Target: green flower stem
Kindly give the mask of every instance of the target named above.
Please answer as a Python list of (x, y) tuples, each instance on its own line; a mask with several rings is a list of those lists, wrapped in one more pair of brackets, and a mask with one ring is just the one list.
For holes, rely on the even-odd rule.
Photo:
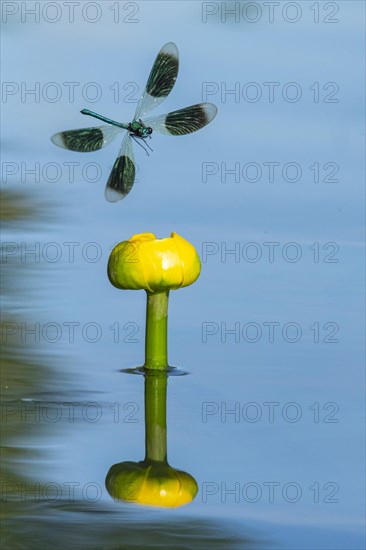
[(147, 292), (146, 325), (145, 350), (145, 363), (144, 367), (147, 369), (162, 370), (166, 370), (168, 366), (167, 351), (167, 332), (168, 310), (169, 290), (162, 292)]
[(167, 464), (167, 439), (166, 416), (167, 381), (168, 377), (166, 373), (159, 372), (145, 374), (145, 462), (150, 463), (152, 461)]

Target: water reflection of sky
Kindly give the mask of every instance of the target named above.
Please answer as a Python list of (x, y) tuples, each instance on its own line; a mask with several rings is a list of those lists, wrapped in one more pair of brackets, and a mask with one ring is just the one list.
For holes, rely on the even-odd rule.
[[(20, 94), (9, 96), (3, 110), (4, 162), (20, 170), (7, 180), (6, 189), (20, 193), (8, 222), (4, 240), (20, 246), (4, 265), (5, 323), (55, 323), (62, 333), (54, 344), (52, 328), (38, 345), (30, 336), (23, 345), (16, 334), (5, 349), (3, 397), (9, 414), (5, 422), (5, 479), (14, 484), (77, 482), (75, 502), (20, 502), (17, 493), (10, 508), (9, 527), (9, 548), (37, 536), (49, 546), (51, 533), (59, 533), (61, 547), (122, 547), (215, 548), (269, 548), (361, 548), (363, 494), (362, 353), (361, 281), (362, 217), (359, 190), (363, 174), (361, 45), (363, 5), (358, 2), (339, 2), (338, 24), (315, 23), (308, 3), (302, 3), (302, 17), (295, 25), (277, 18), (271, 25), (264, 15), (259, 23), (220, 23), (219, 13), (203, 22), (200, 2), (139, 2), (138, 24), (112, 24), (112, 3), (103, 2), (101, 21), (90, 25), (77, 16), (71, 25), (64, 15), (56, 24), (23, 22), (13, 16), (3, 27), (3, 80), (29, 86), (57, 82), (63, 92), (59, 102), (21, 100)], [(200, 280), (193, 287), (173, 293), (170, 302), (170, 361), (192, 375), (168, 380), (168, 456), (171, 464), (193, 474), (201, 487), (194, 503), (182, 509), (160, 512), (114, 504), (104, 489), (105, 474), (114, 462), (143, 459), (143, 378), (118, 373), (119, 369), (141, 364), (143, 357), (144, 293), (117, 292), (106, 279), (106, 263), (112, 244), (137, 232), (152, 231), (162, 237), (174, 230), (193, 242), (205, 260)], [(137, 150), (138, 182), (124, 202), (110, 206), (103, 197), (104, 184), (119, 144), (85, 157), (55, 148), (48, 139), (55, 131), (89, 124), (78, 112), (84, 106), (118, 119), (129, 120), (136, 103), (114, 102), (111, 86), (120, 83), (121, 98), (144, 83), (156, 52), (168, 40), (177, 42), (182, 60), (175, 89), (158, 112), (164, 112), (202, 100), (203, 83), (216, 82), (219, 92), (206, 99), (218, 104), (219, 116), (207, 129), (186, 138), (153, 137), (154, 154), (149, 158)], [(265, 94), (264, 82), (299, 83), (303, 96), (296, 104), (282, 100), (243, 101), (243, 89), (247, 82), (258, 82)], [(297, 162), (303, 172), (300, 181), (293, 184), (278, 177), (270, 184), (266, 172), (269, 162)], [(29, 173), (22, 182), (22, 172), (36, 164), (59, 163), (61, 180), (52, 184), (50, 174), (36, 182)], [(313, 102), (314, 83), (336, 82), (338, 103)], [(78, 90), (89, 82), (98, 82), (102, 98), (94, 104), (85, 101)], [(82, 168), (90, 161), (100, 164), (101, 180), (94, 183), (83, 180)], [(260, 164), (263, 176), (256, 182), (244, 181), (242, 169), (249, 162)], [(103, 488), (100, 501), (93, 503), (84, 498), (81, 489), (91, 482)], [(301, 329), (300, 341), (290, 344), (281, 332), (287, 323), (296, 323)], [(62, 413), (58, 422), (42, 417), (38, 423), (26, 407), (31, 403), (40, 411)], [(221, 162), (229, 169), (240, 162), (240, 182), (230, 175), (221, 183)], [(288, 262), (286, 244), (294, 241), (302, 257), (297, 263)], [(321, 181), (332, 171), (329, 162), (339, 165), (338, 184)], [(40, 263), (25, 255), (21, 245), (40, 248)], [(233, 88), (239, 82), (240, 101), (230, 94), (223, 102), (220, 91)], [(102, 334), (93, 344), (93, 326), (83, 339), (82, 329), (92, 322)], [(69, 101), (64, 82), (76, 82), (74, 103)], [(93, 407), (96, 402), (102, 412), (99, 421), (92, 422)], [(75, 162), (75, 182), (69, 182), (69, 162)], [(320, 183), (314, 182), (314, 162), (320, 164)], [(203, 183), (202, 170), (219, 169)], [(239, 335), (223, 333), (222, 322), (228, 329), (239, 328)], [(335, 343), (323, 342), (339, 327)], [(269, 261), (269, 244), (275, 243), (273, 262)], [(320, 3), (320, 18), (328, 14), (325, 3)], [(262, 255), (256, 263), (249, 260), (258, 249)], [(297, 502), (291, 502), (295, 489), (302, 492)], [(70, 326), (75, 322), (74, 342), (70, 342)], [(59, 261), (51, 262), (55, 250), (62, 253)], [(258, 342), (248, 342), (259, 328)], [(224, 251), (238, 247), (237, 257)], [(92, 262), (95, 250), (101, 258)]]

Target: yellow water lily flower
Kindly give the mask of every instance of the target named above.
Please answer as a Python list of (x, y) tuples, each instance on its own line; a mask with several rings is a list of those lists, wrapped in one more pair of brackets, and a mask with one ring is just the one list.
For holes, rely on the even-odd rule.
[(127, 241), (123, 241), (114, 248), (110, 256), (108, 266), (108, 275), (112, 284), (118, 288), (134, 290), (143, 289), (150, 292), (162, 292), (166, 290), (178, 289), (194, 283), (200, 274), (201, 266), (200, 259), (194, 246), (178, 234), (173, 232), (169, 238), (157, 239), (153, 233), (143, 233), (135, 235)]
[(113, 465), (108, 474), (106, 480), (106, 486), (109, 493), (114, 499), (138, 504), (165, 507), (177, 507), (191, 502), (197, 494), (198, 488), (197, 484), (194, 478), (186, 472), (179, 470), (173, 468), (167, 464), (157, 463), (154, 464), (143, 462), (124, 462)]

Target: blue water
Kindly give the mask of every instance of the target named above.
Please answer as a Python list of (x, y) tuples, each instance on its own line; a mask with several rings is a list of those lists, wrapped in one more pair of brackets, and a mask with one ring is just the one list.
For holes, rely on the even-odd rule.
[[(3, 186), (28, 213), (6, 224), (4, 232), (4, 323), (15, 322), (14, 335), (6, 335), (5, 373), (2, 384), (5, 468), (3, 498), (9, 511), (5, 532), (7, 548), (240, 548), (364, 549), (364, 381), (363, 258), (364, 102), (364, 5), (360, 1), (279, 3), (272, 17), (265, 2), (225, 4), (236, 11), (230, 16), (221, 2), (104, 2), (75, 6), (74, 22), (70, 22), (65, 3), (12, 2), (3, 18), (2, 71), (7, 95), (3, 96)], [(171, 293), (169, 323), (169, 363), (189, 372), (189, 376), (170, 378), (168, 390), (168, 455), (170, 464), (192, 474), (200, 488), (194, 503), (174, 510), (147, 509), (114, 502), (105, 490), (104, 478), (112, 463), (144, 458), (143, 378), (119, 370), (143, 364), (145, 293), (118, 291), (109, 284), (105, 269), (112, 245), (146, 230), (164, 238), (174, 230), (194, 244), (202, 257), (202, 274), (194, 286)], [(152, 136), (152, 157), (136, 147), (137, 181), (127, 199), (114, 205), (104, 201), (104, 187), (120, 143), (84, 156), (56, 148), (48, 139), (54, 132), (90, 124), (78, 111), (86, 107), (118, 120), (129, 121), (158, 49), (170, 40), (179, 47), (181, 65), (177, 83), (158, 113), (203, 101), (215, 102), (220, 112), (206, 129), (186, 137)], [(24, 332), (39, 323), (36, 334)], [(23, 10), (36, 8), (34, 16)], [(98, 101), (88, 101), (94, 91)]]

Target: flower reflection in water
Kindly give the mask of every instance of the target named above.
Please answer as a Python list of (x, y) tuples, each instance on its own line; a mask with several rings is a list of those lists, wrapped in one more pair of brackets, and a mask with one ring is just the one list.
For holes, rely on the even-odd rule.
[(196, 481), (189, 473), (173, 468), (168, 464), (167, 457), (166, 401), (167, 395), (167, 373), (158, 371), (154, 372), (145, 372), (145, 460), (138, 462), (123, 462), (113, 465), (107, 474), (106, 485), (109, 494), (116, 500), (144, 505), (167, 507), (177, 507), (191, 502), (196, 496), (198, 489)]

